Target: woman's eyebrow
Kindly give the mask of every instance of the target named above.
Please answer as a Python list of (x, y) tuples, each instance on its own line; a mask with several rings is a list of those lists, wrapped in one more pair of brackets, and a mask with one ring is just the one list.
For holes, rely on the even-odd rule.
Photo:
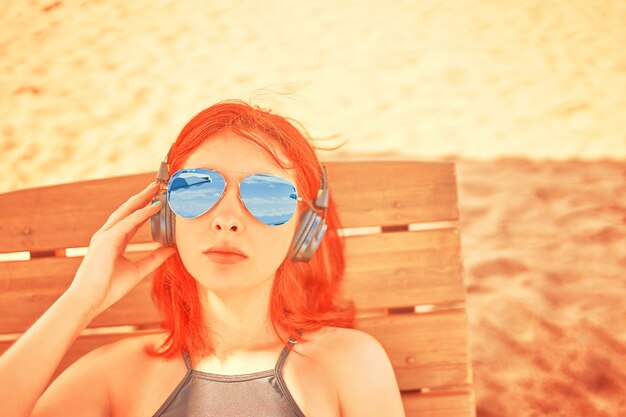
[(214, 166), (206, 165), (195, 165), (193, 166), (189, 165), (191, 166), (186, 166), (181, 169), (197, 169), (214, 170), (221, 173), (239, 173), (246, 174), (251, 175), (249, 174), (253, 174), (256, 172), (248, 171), (241, 171), (226, 169), (222, 169)]

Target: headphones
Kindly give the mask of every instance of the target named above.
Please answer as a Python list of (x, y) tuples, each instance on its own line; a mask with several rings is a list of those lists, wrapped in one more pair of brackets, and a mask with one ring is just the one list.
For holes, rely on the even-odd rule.
[[(306, 262), (310, 260), (319, 246), (327, 228), (325, 221), (329, 192), (327, 186), (327, 179), (326, 168), (323, 164), (321, 172), (321, 186), (313, 203), (314, 207), (323, 211), (323, 216), (318, 215), (316, 211), (310, 208), (302, 214), (298, 229), (295, 234), (288, 255), (293, 262)], [(169, 156), (173, 147), (173, 143), (165, 158), (161, 163), (157, 175), (157, 181), (160, 191), (152, 198), (152, 202), (159, 201), (161, 205), (161, 209), (151, 217), (150, 222), (151, 232), (153, 241), (159, 242), (164, 246), (175, 246), (175, 215), (168, 205), (167, 198), (168, 168)]]

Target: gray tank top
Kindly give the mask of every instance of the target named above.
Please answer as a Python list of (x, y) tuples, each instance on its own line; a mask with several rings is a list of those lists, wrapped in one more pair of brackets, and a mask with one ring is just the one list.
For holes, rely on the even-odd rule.
[[(282, 377), (282, 366), (290, 351), (286, 345), (282, 351), (274, 369), (239, 375), (223, 375), (203, 372), (192, 369), (190, 360), (187, 352), (183, 352), (183, 356), (187, 369), (186, 375), (153, 417), (304, 417), (303, 413), (293, 399)], [(292, 336), (288, 342), (295, 345), (296, 341)]]

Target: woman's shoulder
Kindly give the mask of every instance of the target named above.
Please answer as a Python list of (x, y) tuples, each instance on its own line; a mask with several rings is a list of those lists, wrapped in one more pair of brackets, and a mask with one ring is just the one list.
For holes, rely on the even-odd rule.
[(301, 347), (300, 352), (312, 357), (327, 369), (334, 377), (338, 377), (343, 373), (349, 373), (351, 368), (360, 360), (374, 352), (384, 352), (379, 342), (372, 336), (368, 333), (358, 329), (327, 326), (303, 336), (309, 339), (309, 343), (303, 343)]
[[(295, 350), (306, 355), (311, 355), (320, 360), (332, 361), (349, 358), (357, 352), (379, 347), (379, 342), (367, 332), (352, 328), (326, 326), (311, 332), (307, 332), (303, 335), (307, 342), (298, 344)], [(110, 363), (130, 369), (135, 368), (145, 369), (146, 363), (164, 363), (170, 361), (161, 357), (150, 356), (144, 351), (147, 345), (158, 347), (165, 339), (168, 333), (158, 332), (143, 335), (130, 337), (116, 341), (98, 348), (98, 358), (106, 363)], [(174, 359), (180, 361), (180, 357)]]
[[(370, 355), (384, 352), (379, 342), (367, 332), (352, 328), (326, 326), (314, 331), (304, 333), (305, 342), (296, 344), (293, 351), (325, 368), (334, 377), (339, 377), (343, 373), (349, 373), (357, 361), (361, 360)], [(185, 368), (181, 357), (176, 356), (170, 359), (148, 355), (145, 351), (145, 347), (149, 345), (157, 347), (164, 341), (167, 335), (164, 331), (126, 338), (98, 348), (94, 359), (101, 363), (106, 363), (109, 381), (117, 381), (148, 376), (153, 372), (164, 373), (167, 368), (172, 369), (172, 362), (177, 362), (174, 373)]]
[[(357, 329), (341, 328), (328, 328), (321, 331), (316, 348), (324, 352), (317, 357), (323, 358), (328, 373), (334, 382), (343, 412), (352, 415), (370, 414), (372, 410), (381, 410), (375, 415), (381, 415), (387, 410), (395, 410), (390, 415), (401, 415), (401, 400), (398, 385), (390, 359), (385, 349), (377, 339), (368, 333)], [(367, 398), (373, 391), (380, 394), (379, 398), (363, 403), (363, 398)], [(367, 402), (372, 409), (362, 408)]]
[(361, 347), (364, 345), (377, 344), (378, 342), (375, 338), (368, 333), (358, 329), (352, 328), (325, 326), (307, 335), (316, 347), (324, 349), (332, 348), (332, 350), (338, 352)]
[(129, 337), (111, 343), (98, 348), (94, 360), (103, 365), (103, 376), (107, 383), (114, 415), (138, 415), (145, 414), (145, 410), (150, 410), (158, 406), (158, 401), (173, 389), (171, 381), (178, 381), (184, 376), (186, 369), (181, 356), (175, 356), (169, 359), (158, 356), (152, 356), (145, 352), (145, 347), (149, 345), (157, 347), (167, 336), (165, 332), (160, 332), (143, 335)]
[(177, 356), (173, 358), (169, 359), (159, 356), (149, 355), (146, 351), (146, 347), (151, 346), (156, 348), (164, 341), (167, 336), (166, 332), (157, 332), (134, 336), (125, 338), (101, 347), (101, 355), (104, 362), (114, 364), (127, 376), (132, 375), (133, 372), (144, 374), (154, 368), (161, 368), (166, 366), (173, 361), (182, 362), (181, 358)]
[(130, 336), (107, 344), (99, 347), (95, 351), (99, 359), (104, 359), (115, 362), (117, 364), (121, 364), (126, 362), (131, 363), (144, 359), (150, 358), (145, 352), (145, 347), (149, 345), (153, 346), (165, 340), (166, 332), (152, 332), (146, 334)]
[[(299, 395), (297, 389), (292, 392), (299, 404), (303, 404), (310, 409), (314, 409), (307, 401), (311, 398), (317, 399), (335, 396), (342, 401), (357, 401), (373, 385), (379, 387), (383, 393), (397, 388), (389, 359), (379, 342), (371, 335), (358, 329), (327, 326), (314, 331), (303, 333), (306, 342), (296, 344), (285, 368), (285, 376), (288, 386), (295, 387), (299, 385), (310, 387)], [(107, 384), (110, 390), (113, 407), (117, 409), (116, 415), (141, 415), (145, 410), (156, 409), (160, 400), (166, 397), (173, 388), (171, 381), (179, 381), (187, 370), (181, 357), (175, 356), (172, 360), (148, 355), (144, 349), (146, 345), (158, 346), (168, 336), (163, 332), (127, 338), (99, 348), (96, 361), (105, 363)], [(315, 393), (312, 387), (331, 391)]]

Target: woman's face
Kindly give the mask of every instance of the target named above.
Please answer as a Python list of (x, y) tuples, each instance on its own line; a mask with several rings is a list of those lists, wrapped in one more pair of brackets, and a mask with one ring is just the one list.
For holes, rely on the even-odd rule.
[[(224, 176), (227, 182), (225, 193), (215, 206), (201, 216), (191, 219), (176, 216), (175, 239), (180, 256), (189, 273), (208, 290), (218, 293), (231, 293), (250, 288), (273, 279), (276, 271), (287, 255), (300, 217), (299, 204), (295, 214), (285, 223), (277, 226), (269, 226), (258, 220), (249, 213), (239, 198), (238, 182), (250, 174), (269, 174), (283, 177), (296, 184), (293, 170), (285, 171), (274, 162), (272, 157), (254, 143), (230, 131), (223, 131), (211, 137), (189, 156), (182, 168), (205, 168), (218, 170)], [(223, 245), (234, 247), (245, 253), (246, 258), (236, 258), (234, 263), (219, 254), (209, 254), (203, 253), (212, 247)], [(282, 153), (278, 153), (280, 159), (287, 160)]]

